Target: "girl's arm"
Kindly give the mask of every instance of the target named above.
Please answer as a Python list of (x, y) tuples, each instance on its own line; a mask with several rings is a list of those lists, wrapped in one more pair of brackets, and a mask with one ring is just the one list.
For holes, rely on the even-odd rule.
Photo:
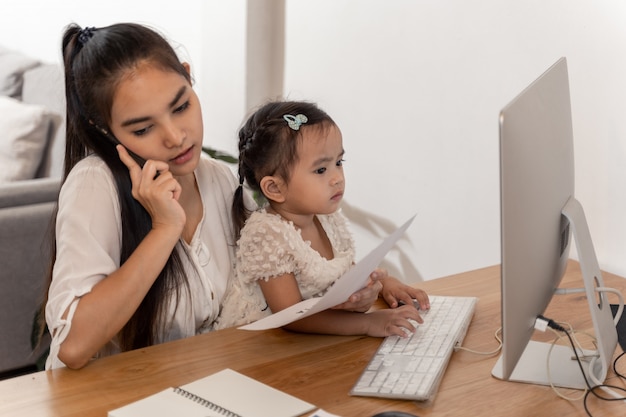
[[(403, 336), (407, 335), (404, 329), (411, 331), (415, 330), (409, 319), (422, 322), (420, 315), (413, 305), (407, 305), (399, 308), (377, 310), (370, 313), (364, 313), (332, 309), (323, 311), (284, 326), (285, 329), (298, 332), (345, 335), (365, 335), (381, 337), (388, 336), (393, 334)], [(265, 280), (258, 280), (271, 312), (277, 312), (303, 300), (295, 278), (292, 274), (285, 274)]]

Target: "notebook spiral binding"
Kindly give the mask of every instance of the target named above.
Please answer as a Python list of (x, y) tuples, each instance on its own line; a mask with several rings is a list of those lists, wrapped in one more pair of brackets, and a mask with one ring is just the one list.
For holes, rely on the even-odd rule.
[(227, 417), (242, 417), (242, 416), (205, 399), (179, 387), (174, 388), (174, 392), (203, 406), (209, 408), (209, 409)]

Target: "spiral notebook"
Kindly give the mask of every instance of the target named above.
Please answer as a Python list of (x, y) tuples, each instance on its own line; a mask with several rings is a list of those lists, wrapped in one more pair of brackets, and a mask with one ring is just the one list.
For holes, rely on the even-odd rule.
[(169, 388), (150, 396), (109, 412), (107, 417), (141, 417), (145, 416), (158, 417), (163, 416), (206, 417), (297, 417), (315, 409), (315, 406), (230, 369), (224, 370), (179, 387)]

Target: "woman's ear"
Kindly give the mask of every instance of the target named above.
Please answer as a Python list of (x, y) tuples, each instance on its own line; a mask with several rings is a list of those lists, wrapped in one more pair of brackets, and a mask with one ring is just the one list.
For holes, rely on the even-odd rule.
[(187, 73), (191, 75), (191, 73), (190, 64), (187, 62), (182, 62), (183, 67), (184, 67), (187, 72)]
[(285, 200), (284, 191), (285, 185), (283, 181), (278, 177), (274, 176), (266, 176), (261, 179), (259, 184), (262, 192), (267, 199), (277, 203), (283, 203)]

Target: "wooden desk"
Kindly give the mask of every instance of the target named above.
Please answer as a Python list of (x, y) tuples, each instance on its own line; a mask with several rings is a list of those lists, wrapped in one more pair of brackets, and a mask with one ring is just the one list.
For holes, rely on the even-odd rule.
[[(381, 339), (366, 337), (348, 337), (295, 334), (280, 330), (256, 332), (229, 329), (97, 360), (80, 371), (63, 369), (26, 375), (0, 382), (0, 416), (58, 416), (71, 417), (107, 416), (107, 411), (149, 395), (168, 387), (186, 383), (228, 367), (317, 405), (329, 412), (345, 417), (368, 417), (385, 410), (404, 410), (420, 416), (586, 416), (581, 400), (571, 402), (558, 398), (549, 387), (499, 381), (490, 375), (497, 356), (486, 357), (463, 351), (454, 353), (434, 402), (427, 405), (404, 401), (349, 396), (349, 391), (379, 344)], [(463, 346), (480, 351), (491, 351), (497, 346), (493, 334), (500, 325), (500, 300), (499, 267), (495, 266), (422, 283), (421, 287), (434, 295), (466, 295), (479, 297), (476, 311)], [(590, 328), (590, 322), (585, 299), (579, 294), (558, 297), (547, 313), (551, 318), (568, 321), (578, 329)], [(623, 402), (600, 403), (593, 398), (589, 403), (595, 416), (622, 416), (626, 410)], [(577, 262), (571, 262), (563, 285), (580, 285), (581, 277)], [(609, 274), (604, 274), (605, 284), (626, 291), (626, 280)], [(625, 386), (610, 372), (609, 383)]]

